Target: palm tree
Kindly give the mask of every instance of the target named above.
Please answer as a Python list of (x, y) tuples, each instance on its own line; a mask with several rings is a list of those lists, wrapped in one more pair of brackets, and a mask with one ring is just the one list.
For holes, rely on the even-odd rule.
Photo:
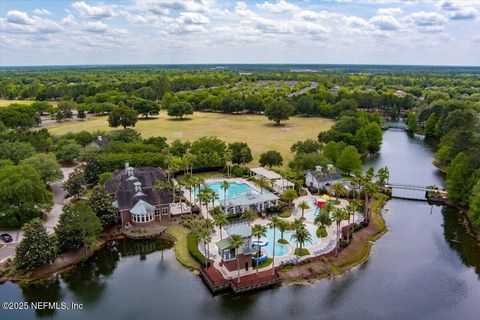
[(219, 228), (220, 232), (220, 236), (221, 240), (223, 239), (222, 232), (222, 228), (228, 223), (227, 216), (226, 214), (222, 213), (217, 213), (219, 214), (215, 214), (214, 217), (215, 225)]
[(257, 237), (257, 241), (258, 251), (256, 267), (256, 273), (258, 274), (259, 267), (258, 258), (260, 258), (261, 254), (261, 248), (259, 244), (260, 243), (260, 239), (261, 237), (265, 237), (267, 233), (267, 227), (259, 224), (256, 224), (251, 227), (251, 233), (253, 237)]
[(220, 199), (219, 198), (219, 197), (217, 193), (211, 189), (209, 190), (211, 190), (209, 194), (209, 198), (212, 204), (212, 211), (215, 207), (215, 201)]
[(269, 185), (270, 187), (270, 184), (266, 178), (262, 176), (255, 182), (260, 186), (262, 195), (263, 193), (263, 189), (268, 187)]
[(343, 184), (344, 183), (338, 182), (331, 186), (331, 188), (335, 195), (336, 199), (337, 202), (339, 197), (340, 196), (345, 196), (347, 191)]
[(370, 207), (369, 209), (370, 202), (370, 198), (376, 193), (378, 189), (378, 185), (375, 183), (371, 182), (367, 182), (364, 186), (365, 202), (365, 215), (368, 222), (370, 219)]
[(336, 243), (337, 241), (335, 256), (337, 256), (339, 247), (340, 237), (340, 224), (342, 220), (346, 220), (348, 217), (348, 212), (343, 208), (339, 208), (334, 208), (332, 212), (333, 216), (334, 221), (335, 220), (337, 229), (336, 236)]
[(280, 232), (281, 232), (281, 238), (279, 239), (283, 239), (284, 232), (288, 229), (290, 225), (289, 222), (283, 219), (276, 217), (278, 219), (277, 226), (278, 227)]
[(252, 209), (248, 208), (242, 213), (241, 218), (243, 220), (247, 220), (250, 224), (250, 222), (254, 221), (257, 216), (257, 215)]
[(232, 152), (229, 150), (227, 150), (224, 154), (225, 162), (226, 160), (227, 172), (227, 176), (230, 177), (231, 175), (232, 160), (233, 156)]
[(213, 239), (209, 230), (205, 228), (200, 228), (200, 229), (196, 234), (198, 240), (202, 241), (204, 245), (205, 261), (205, 267), (208, 268), (208, 261), (207, 246), (210, 242)]
[[(358, 209), (358, 202), (355, 200), (351, 200), (345, 208), (348, 214), (348, 229), (349, 229), (347, 233), (347, 241), (350, 241), (350, 219), (352, 216), (353, 218), (355, 213)], [(353, 232), (352, 234), (352, 239), (353, 237)]]
[(301, 255), (303, 244), (312, 240), (311, 234), (310, 233), (305, 226), (306, 225), (302, 225), (301, 227), (295, 229), (295, 233), (291, 235), (291, 240), (294, 240), (298, 247), (298, 255)]
[[(272, 275), (276, 274), (275, 273), (275, 265), (274, 267), (275, 261), (275, 256), (276, 238), (276, 229), (279, 224), (280, 220), (278, 217), (273, 216), (268, 224), (268, 227), (272, 229), (273, 229), (273, 245), (272, 264)], [(282, 235), (283, 237), (283, 232)]]
[(227, 195), (227, 191), (230, 186), (230, 182), (226, 180), (223, 180), (221, 184), (221, 186), (224, 192), (224, 210), (226, 211), (227, 196), (225, 195)]
[(230, 236), (230, 242), (231, 246), (235, 249), (236, 260), (237, 264), (237, 283), (241, 282), (240, 281), (240, 272), (238, 256), (238, 249), (244, 244), (244, 240), (240, 235), (234, 234)]
[(298, 209), (299, 207), (302, 211), (301, 219), (305, 219), (304, 216), (304, 210), (310, 209), (310, 207), (306, 201), (303, 201), (298, 204)]
[(202, 205), (203, 202), (205, 204), (207, 217), (208, 219), (208, 204), (210, 200), (210, 193), (207, 186), (201, 188), (197, 194), (197, 199), (200, 203), (200, 208)]
[(330, 213), (333, 207), (330, 202), (321, 210), (320, 214), (315, 216), (314, 223), (316, 225), (320, 228), (325, 228), (325, 226), (329, 226), (332, 224), (332, 220), (330, 218)]
[(375, 175), (377, 179), (377, 183), (382, 186), (384, 186), (387, 182), (388, 184), (389, 176), (389, 171), (387, 166), (384, 167), (379, 169), (376, 175)]

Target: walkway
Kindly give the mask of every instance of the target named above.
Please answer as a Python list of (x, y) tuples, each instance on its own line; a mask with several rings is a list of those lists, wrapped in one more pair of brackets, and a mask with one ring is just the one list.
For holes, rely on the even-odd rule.
[[(60, 213), (61, 215), (64, 204), (69, 201), (69, 199), (65, 200), (66, 192), (63, 187), (63, 183), (68, 179), (68, 175), (72, 172), (77, 168), (83, 164), (79, 163), (78, 165), (71, 167), (62, 167), (61, 169), (64, 176), (62, 180), (54, 183), (50, 184), (53, 194), (54, 205), (50, 212), (46, 216), (46, 220), (44, 221), (44, 225), (48, 233), (50, 234), (54, 232), (54, 227), (58, 224)], [(19, 229), (15, 230), (0, 230), (0, 233), (7, 233), (11, 235), (13, 239), (13, 241), (2, 248), (0, 248), (0, 263), (14, 255), (16, 246), (20, 243), (23, 238), (23, 231)]]

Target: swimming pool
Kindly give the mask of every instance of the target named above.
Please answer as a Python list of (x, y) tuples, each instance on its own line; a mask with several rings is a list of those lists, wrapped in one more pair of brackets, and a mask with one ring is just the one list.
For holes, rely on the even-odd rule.
[[(308, 220), (313, 222), (316, 216), (316, 215), (320, 214), (320, 211), (321, 209), (317, 207), (315, 199), (311, 199), (307, 201), (307, 202), (310, 208), (310, 209), (304, 211), (304, 217)], [(299, 209), (298, 212), (298, 216), (301, 216), (301, 209)]]
[[(254, 194), (258, 194), (259, 192), (247, 183), (241, 183), (232, 181), (226, 191), (226, 199), (228, 200), (234, 197), (244, 195), (249, 191)], [(222, 203), (225, 199), (225, 194), (224, 190), (222, 186), (222, 181), (220, 180), (218, 181), (212, 181), (204, 183), (201, 187), (205, 185), (209, 187), (218, 195), (219, 199), (215, 203)], [(196, 195), (198, 192), (198, 188), (192, 192), (193, 195), (196, 199)]]
[[(275, 235), (276, 236), (275, 243), (276, 241), (275, 248), (275, 256), (284, 256), (288, 254), (289, 250), (287, 246), (283, 244), (277, 242), (281, 235), (280, 231), (277, 228)], [(273, 243), (274, 245), (273, 236), (273, 229), (269, 228), (268, 230), (267, 228), (267, 234), (266, 238), (268, 239), (268, 245), (264, 248), (266, 248), (268, 252), (268, 256), (271, 257), (273, 256)], [(284, 233), (284, 238), (288, 240), (285, 235), (287, 233)]]

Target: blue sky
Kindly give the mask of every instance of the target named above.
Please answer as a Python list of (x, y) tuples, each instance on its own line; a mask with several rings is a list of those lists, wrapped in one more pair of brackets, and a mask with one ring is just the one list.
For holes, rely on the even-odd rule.
[(480, 65), (480, 0), (308, 0), (298, 1), (278, 0), (240, 1), (194, 0), (50, 1), (35, 1), (1, 0), (0, 5), (0, 65), (124, 64), (239, 63), (322, 63), (458, 65)]

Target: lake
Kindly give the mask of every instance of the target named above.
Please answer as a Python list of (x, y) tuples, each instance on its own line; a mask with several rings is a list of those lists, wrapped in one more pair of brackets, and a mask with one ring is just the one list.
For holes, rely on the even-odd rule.
[[(7, 283), (0, 286), (0, 301), (55, 301), (83, 303), (83, 310), (31, 311), (0, 311), (0, 319), (31, 319), (37, 317), (59, 319), (319, 319), (395, 319), (480, 320), (480, 250), (476, 241), (466, 231), (456, 210), (428, 204), (424, 202), (394, 199), (387, 203), (384, 215), (389, 232), (374, 244), (370, 260), (339, 278), (320, 280), (308, 285), (291, 285), (239, 296), (227, 294), (212, 296), (199, 277), (182, 267), (176, 260), (173, 251), (165, 241), (141, 242), (122, 241), (102, 249), (93, 257), (72, 271), (60, 276), (54, 282), (21, 288), (17, 284)], [(387, 165), (390, 170), (390, 181), (399, 183), (443, 185), (443, 177), (431, 163), (433, 154), (429, 146), (420, 138), (413, 138), (401, 131), (389, 130), (384, 133), (384, 143), (380, 154), (368, 160), (364, 167), (372, 165), (377, 168)]]

